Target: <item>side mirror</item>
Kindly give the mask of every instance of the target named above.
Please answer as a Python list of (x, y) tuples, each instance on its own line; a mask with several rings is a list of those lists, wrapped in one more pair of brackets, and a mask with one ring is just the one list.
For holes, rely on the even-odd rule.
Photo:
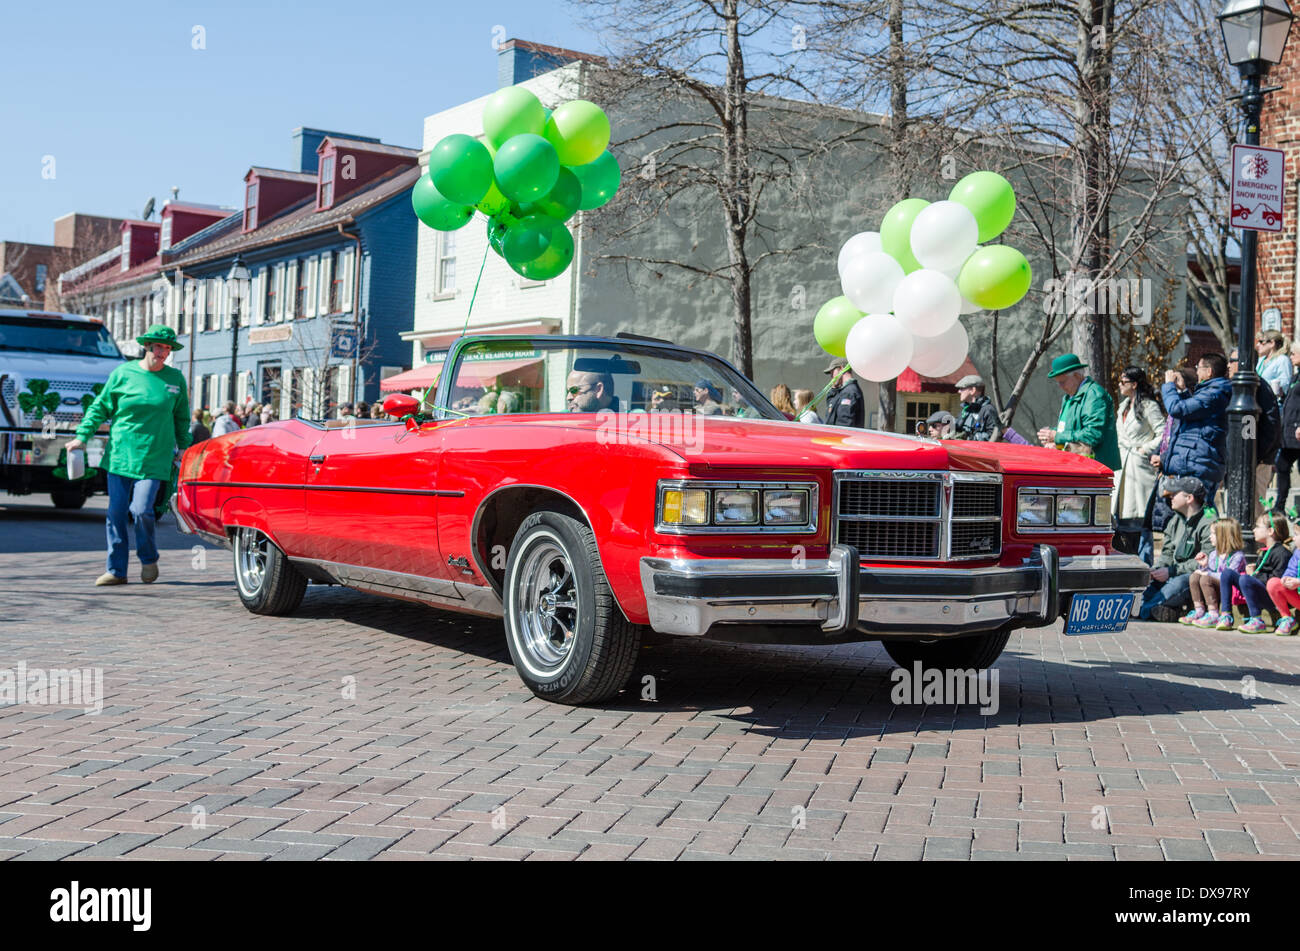
[(415, 398), (407, 394), (398, 393), (389, 396), (384, 400), (382, 407), (385, 414), (395, 419), (417, 413), (420, 405)]

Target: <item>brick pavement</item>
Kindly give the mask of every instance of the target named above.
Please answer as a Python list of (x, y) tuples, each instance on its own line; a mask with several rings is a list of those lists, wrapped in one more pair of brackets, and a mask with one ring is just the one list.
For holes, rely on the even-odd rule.
[[(726, 859), (1252, 859), (1300, 857), (1300, 640), (1137, 624), (1122, 634), (1065, 639), (1058, 629), (1017, 633), (999, 664), (1001, 710), (985, 719), (973, 707), (896, 706), (889, 701), (891, 663), (876, 643), (818, 649), (675, 642), (646, 646), (633, 691), (599, 708), (567, 708), (538, 701), (518, 682), (498, 625), (342, 589), (312, 587), (295, 617), (263, 618), (247, 614), (235, 596), (227, 551), (190, 552), (190, 541), (166, 527), (161, 581), (99, 590), (90, 584), (102, 568), (102, 509), (60, 514), (39, 500), (0, 498), (0, 572), (8, 581), (0, 612), (0, 668), (101, 667), (105, 708), (96, 716), (65, 706), (0, 706), (0, 857), (28, 859)], [(654, 677), (656, 700), (640, 699), (645, 676)]]

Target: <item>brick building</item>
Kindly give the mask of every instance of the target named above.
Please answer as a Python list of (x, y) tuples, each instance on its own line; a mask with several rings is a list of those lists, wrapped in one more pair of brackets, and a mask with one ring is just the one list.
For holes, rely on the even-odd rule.
[(1256, 327), (1260, 329), (1263, 315), (1274, 308), (1281, 312), (1281, 332), (1291, 340), (1297, 337), (1296, 314), (1300, 299), (1300, 264), (1297, 243), (1297, 211), (1300, 200), (1300, 34), (1300, 27), (1293, 26), (1281, 62), (1270, 70), (1265, 79), (1265, 86), (1283, 87), (1265, 95), (1260, 134), (1260, 145), (1281, 149), (1286, 152), (1286, 205), (1282, 230), (1276, 233), (1260, 232), (1257, 255), (1257, 294)]
[(29, 306), (51, 310), (62, 310), (56, 279), (59, 274), (117, 244), (122, 220), (76, 213), (71, 213), (54, 220), (54, 242), (48, 245), (28, 242), (0, 241), (0, 302), (8, 306)]

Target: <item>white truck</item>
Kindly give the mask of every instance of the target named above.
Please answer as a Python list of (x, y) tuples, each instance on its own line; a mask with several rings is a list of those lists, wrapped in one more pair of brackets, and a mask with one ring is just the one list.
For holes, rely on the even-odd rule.
[(79, 509), (89, 495), (106, 489), (106, 477), (100, 466), (105, 456), (107, 432), (95, 433), (87, 443), (84, 478), (69, 480), (63, 448), (112, 371), (125, 360), (102, 321), (91, 317), (24, 309), (0, 309), (0, 489), (12, 494), (49, 493), (56, 508)]

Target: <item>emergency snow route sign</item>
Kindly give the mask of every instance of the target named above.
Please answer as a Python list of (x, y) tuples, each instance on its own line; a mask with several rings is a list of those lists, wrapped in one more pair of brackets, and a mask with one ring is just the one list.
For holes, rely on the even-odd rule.
[(1231, 194), (1230, 227), (1275, 232), (1283, 230), (1285, 153), (1280, 150), (1255, 146), (1233, 145), (1231, 151)]

